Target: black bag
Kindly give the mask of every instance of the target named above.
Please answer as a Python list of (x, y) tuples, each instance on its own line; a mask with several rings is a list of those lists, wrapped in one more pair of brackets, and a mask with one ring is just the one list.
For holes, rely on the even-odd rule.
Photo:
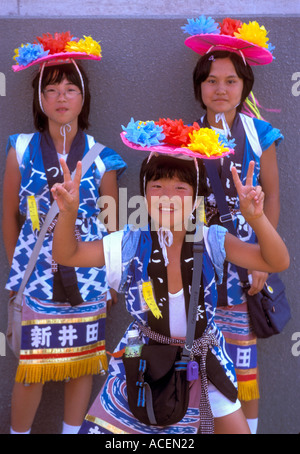
[[(277, 273), (274, 273), (269, 275), (263, 290), (255, 295), (252, 296), (247, 293), (246, 294), (248, 305), (248, 309), (253, 329), (258, 338), (267, 338), (281, 332), (291, 317), (291, 313), (288, 301), (285, 294), (285, 287)], [(246, 292), (250, 288), (250, 284), (248, 284), (244, 287)]]
[(184, 346), (179, 346), (160, 344), (143, 345), (140, 357), (122, 357), (126, 373), (127, 393), (129, 407), (134, 416), (140, 421), (148, 425), (157, 425), (161, 426), (174, 424), (178, 422), (185, 416), (189, 401), (189, 380), (195, 379), (189, 375), (187, 378), (187, 368), (194, 339), (201, 282), (202, 268), (202, 256), (204, 249), (204, 240), (193, 244), (194, 265), (187, 325), (187, 334)]
[(185, 415), (188, 407), (189, 399), (189, 383), (186, 377), (186, 363), (181, 361), (181, 357), (182, 347), (167, 345), (144, 345), (140, 357), (122, 357), (126, 373), (128, 403), (131, 411), (138, 420), (148, 425), (156, 425), (161, 426), (174, 424), (180, 421)]

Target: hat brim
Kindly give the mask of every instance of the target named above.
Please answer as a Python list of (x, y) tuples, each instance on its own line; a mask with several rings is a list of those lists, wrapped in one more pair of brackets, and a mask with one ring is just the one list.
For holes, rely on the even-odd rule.
[(200, 34), (198, 35), (190, 36), (185, 40), (185, 44), (194, 51), (200, 55), (204, 55), (210, 51), (217, 50), (226, 50), (241, 55), (242, 52), (246, 61), (250, 65), (265, 65), (271, 63), (273, 59), (272, 53), (265, 48), (259, 46), (244, 40), (228, 35), (206, 34)]
[(24, 66), (20, 65), (12, 65), (12, 69), (16, 72), (23, 70), (35, 65), (40, 65), (45, 62), (47, 66), (54, 65), (58, 65), (68, 63), (70, 63), (72, 59), (77, 60), (101, 60), (101, 56), (98, 56), (90, 54), (78, 52), (62, 52), (60, 53), (52, 54), (39, 58)]
[(140, 145), (130, 142), (125, 136), (127, 132), (123, 132), (120, 134), (122, 140), (124, 144), (130, 148), (141, 151), (154, 153), (163, 154), (178, 158), (185, 159), (211, 159), (209, 160), (215, 159), (219, 159), (226, 156), (230, 154), (234, 154), (234, 149), (227, 149), (230, 150), (220, 155), (208, 156), (204, 154), (197, 153), (187, 148), (167, 145), (159, 145), (148, 147), (144, 147)]

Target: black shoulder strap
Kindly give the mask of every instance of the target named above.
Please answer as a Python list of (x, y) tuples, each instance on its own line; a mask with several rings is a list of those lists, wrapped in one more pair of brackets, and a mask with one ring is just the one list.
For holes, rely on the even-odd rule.
[[(236, 230), (233, 223), (231, 214), (229, 210), (224, 191), (220, 178), (217, 171), (216, 167), (212, 161), (206, 160), (205, 165), (208, 177), (209, 177), (214, 194), (217, 204), (220, 215), (220, 221), (227, 229), (232, 235), (237, 236)], [(240, 278), (243, 283), (248, 282), (248, 275), (246, 269), (242, 268), (236, 266)]]
[(189, 308), (188, 315), (187, 329), (186, 342), (182, 354), (182, 360), (189, 359), (195, 335), (196, 324), (197, 318), (197, 309), (198, 307), (201, 284), (202, 267), (204, 247), (204, 241), (203, 239), (199, 242), (195, 242), (193, 246), (194, 262), (193, 274)]

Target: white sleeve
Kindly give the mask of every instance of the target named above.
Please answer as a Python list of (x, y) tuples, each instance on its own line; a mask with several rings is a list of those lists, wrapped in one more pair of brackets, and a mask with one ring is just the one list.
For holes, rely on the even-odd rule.
[(103, 245), (105, 261), (106, 271), (106, 275), (107, 281), (109, 286), (117, 291), (118, 291), (121, 280), (122, 274), (122, 246), (123, 230), (106, 235), (103, 239)]
[(16, 155), (19, 166), (21, 165), (24, 153), (28, 146), (34, 134), (33, 133), (31, 134), (19, 134), (19, 135), (16, 142)]

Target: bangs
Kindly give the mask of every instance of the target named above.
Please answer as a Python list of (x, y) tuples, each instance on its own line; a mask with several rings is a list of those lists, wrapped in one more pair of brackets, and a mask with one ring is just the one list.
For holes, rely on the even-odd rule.
[(155, 181), (161, 179), (172, 179), (176, 177), (181, 181), (188, 184), (193, 187), (194, 196), (199, 195), (207, 195), (208, 193), (205, 170), (202, 161), (197, 159), (199, 171), (199, 193), (196, 195), (197, 187), (197, 172), (194, 161), (170, 157), (168, 156), (161, 155), (157, 156), (152, 156), (149, 162), (147, 157), (142, 163), (140, 175), (140, 192), (144, 197), (144, 189), (149, 181)]
[(81, 81), (77, 71), (74, 71), (74, 66), (71, 64), (64, 64), (62, 65), (53, 66), (49, 67), (46, 67), (44, 71), (42, 83), (42, 90), (48, 85), (60, 84), (65, 77), (70, 83), (75, 85), (82, 91)]
[[(196, 179), (196, 171), (194, 162), (175, 158), (160, 156), (155, 159), (151, 158), (148, 167), (146, 174), (146, 181), (155, 181), (159, 179), (172, 179), (176, 177), (181, 181), (193, 186)], [(152, 162), (155, 165), (151, 165), (151, 160)]]

